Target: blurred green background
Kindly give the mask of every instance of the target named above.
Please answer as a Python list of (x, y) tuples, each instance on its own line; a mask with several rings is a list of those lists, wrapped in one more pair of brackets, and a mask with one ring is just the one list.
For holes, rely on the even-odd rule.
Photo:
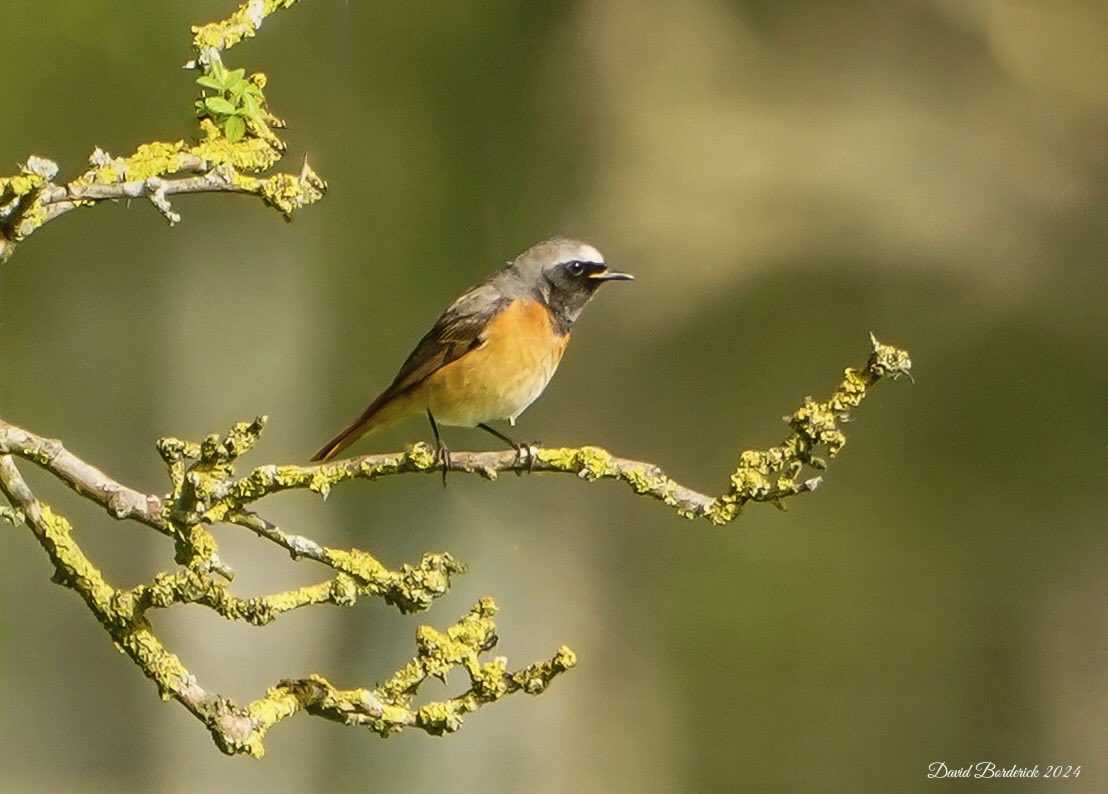
[[(290, 170), (304, 153), (332, 186), (328, 197), (287, 224), (252, 198), (179, 197), (183, 223), (170, 230), (146, 202), (77, 211), (40, 231), (0, 271), (0, 416), (50, 437), (134, 487), (161, 493), (167, 484), (152, 441), (164, 433), (195, 438), (264, 412), (271, 423), (251, 462), (302, 461), (386, 384), (417, 338), (456, 294), (538, 239), (563, 233), (591, 241), (638, 281), (603, 292), (585, 313), (559, 374), (516, 432), (555, 445), (594, 443), (660, 464), (689, 485), (718, 493), (741, 449), (775, 444), (804, 394), (822, 397), (868, 352), (868, 332), (911, 350), (918, 384), (881, 384), (858, 413), (822, 490), (781, 512), (757, 505), (726, 529), (691, 523), (617, 485), (540, 476), (485, 481), (415, 477), (342, 487), (325, 502), (298, 492), (264, 502), (268, 517), (330, 545), (361, 545), (392, 565), (448, 549), (472, 568), (429, 614), (406, 618), (378, 603), (298, 612), (261, 631), (227, 623), (198, 608), (155, 615), (156, 625), (207, 687), (246, 701), (275, 679), (319, 671), (341, 685), (374, 684), (410, 656), (418, 623), (449, 624), (485, 593), (501, 603), (499, 650), (520, 666), (570, 644), (582, 663), (539, 699), (517, 696), (473, 715), (458, 735), (439, 740), (411, 731), (387, 740), (304, 717), (279, 725), (262, 762), (220, 756), (204, 729), (118, 655), (73, 593), (49, 584), (50, 566), (26, 530), (0, 527), (0, 790), (49, 792), (441, 790), (510, 792), (929, 791), (928, 763), (1083, 764), (1067, 791), (1108, 789), (1108, 668), (1106, 476), (1108, 157), (1108, 6), (1098, 0), (904, 0), (832, 3), (758, 0), (401, 3), (305, 1), (228, 55), (229, 65), (268, 72), (272, 109), (289, 121)], [(189, 25), (225, 16), (230, 2), (150, 3), (5, 0), (0, 66), (8, 90), (0, 128), (3, 174), (37, 153), (76, 176), (94, 145), (124, 155), (142, 141), (192, 135)], [(79, 537), (117, 585), (131, 585), (170, 563), (171, 547), (142, 526), (115, 523), (24, 464), (35, 488), (77, 523)], [(244, 595), (315, 581), (323, 574), (238, 531), (218, 530)], [(353, 451), (392, 450), (429, 434), (417, 421), (366, 440)], [(489, 448), (485, 434), (453, 429), (451, 446)]]

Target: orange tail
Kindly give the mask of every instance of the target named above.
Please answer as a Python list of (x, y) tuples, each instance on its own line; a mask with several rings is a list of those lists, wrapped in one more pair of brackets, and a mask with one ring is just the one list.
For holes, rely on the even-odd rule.
[(311, 462), (325, 462), (330, 460), (343, 450), (370, 431), (399, 418), (397, 409), (403, 407), (397, 404), (405, 400), (392, 399), (396, 396), (387, 391), (375, 399), (365, 411), (311, 457)]

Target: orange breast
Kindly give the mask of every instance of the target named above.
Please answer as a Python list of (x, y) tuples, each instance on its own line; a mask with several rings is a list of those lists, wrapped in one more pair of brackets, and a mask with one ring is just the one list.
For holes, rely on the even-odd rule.
[(490, 321), (481, 345), (430, 375), (421, 390), (435, 419), (445, 425), (471, 426), (498, 419), (507, 419), (512, 422), (542, 393), (557, 368), (569, 340), (569, 334), (559, 335), (555, 333), (549, 313), (541, 303), (531, 300), (517, 300)]

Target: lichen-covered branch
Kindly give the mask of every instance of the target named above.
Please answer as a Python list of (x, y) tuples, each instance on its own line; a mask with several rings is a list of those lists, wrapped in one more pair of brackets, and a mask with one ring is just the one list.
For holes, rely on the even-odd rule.
[[(222, 695), (206, 692), (178, 658), (163, 646), (147, 617), (149, 611), (193, 603), (247, 624), (264, 625), (295, 609), (322, 604), (350, 606), (363, 596), (379, 597), (404, 612), (423, 611), (448, 590), (452, 575), (465, 570), (448, 554), (426, 554), (419, 563), (392, 570), (363, 550), (330, 548), (304, 536), (286, 532), (251, 509), (254, 502), (279, 491), (302, 488), (325, 494), (344, 481), (438, 471), (439, 462), (429, 445), (419, 443), (402, 453), (365, 456), (318, 465), (264, 465), (238, 477), (235, 463), (257, 443), (265, 420), (236, 423), (225, 436), (211, 435), (198, 443), (172, 438), (159, 439), (157, 448), (168, 469), (170, 492), (162, 496), (142, 494), (119, 483), (65, 449), (63, 445), (0, 420), (0, 489), (10, 504), (0, 517), (28, 525), (55, 565), (55, 581), (78, 592), (114, 641), (158, 686), (164, 697), (177, 699), (206, 725), (220, 748), (229, 753), (263, 754), (263, 737), (274, 724), (301, 711), (387, 735), (409, 726), (437, 735), (459, 729), (466, 714), (515, 691), (537, 694), (576, 662), (572, 651), (564, 647), (550, 660), (510, 673), (504, 658), (482, 659), (496, 644), (494, 603), (486, 597), (445, 633), (423, 625), (417, 632), (417, 655), (377, 688), (338, 689), (319, 675), (279, 682), (257, 700), (241, 708)], [(909, 354), (873, 339), (873, 350), (864, 368), (846, 370), (843, 382), (824, 403), (808, 399), (788, 420), (792, 433), (779, 445), (767, 450), (744, 452), (725, 492), (714, 498), (677, 483), (654, 464), (620, 458), (597, 447), (538, 449), (522, 459), (517, 452), (453, 452), (450, 469), (494, 479), (501, 471), (571, 473), (583, 480), (616, 479), (690, 517), (703, 517), (718, 525), (733, 520), (747, 501), (770, 501), (780, 506), (786, 498), (815, 489), (819, 478), (800, 479), (805, 468), (821, 469), (846, 443), (839, 426), (880, 378), (910, 376)], [(126, 591), (111, 586), (75, 542), (68, 521), (34, 496), (12, 459), (13, 455), (39, 466), (119, 519), (136, 520), (175, 540), (177, 568)], [(210, 526), (218, 522), (239, 526), (285, 549), (294, 559), (309, 559), (329, 568), (331, 575), (317, 584), (244, 599), (231, 592), (229, 567), (221, 560)], [(444, 678), (452, 668), (462, 668), (469, 677), (470, 688), (455, 697), (419, 705), (413, 701), (427, 677)]]
[[(417, 654), (378, 689), (338, 690), (318, 675), (279, 683), (244, 708), (225, 696), (206, 691), (178, 657), (164, 646), (147, 617), (148, 611), (178, 604), (201, 604), (228, 618), (262, 625), (295, 608), (322, 603), (349, 606), (364, 594), (381, 596), (409, 610), (424, 608), (449, 586), (450, 574), (462, 570), (448, 555), (427, 555), (420, 565), (391, 573), (360, 551), (347, 553), (359, 558), (358, 575), (341, 572), (327, 582), (282, 593), (243, 599), (233, 596), (227, 584), (189, 568), (155, 576), (153, 582), (127, 590), (112, 587), (75, 541), (70, 523), (34, 495), (10, 455), (0, 453), (0, 490), (11, 505), (0, 517), (27, 525), (48, 555), (55, 569), (54, 581), (77, 592), (119, 648), (156, 684), (162, 697), (175, 699), (204, 723), (223, 752), (263, 756), (265, 734), (274, 724), (301, 711), (349, 724), (367, 727), (383, 736), (410, 726), (436, 735), (460, 729), (464, 715), (513, 692), (541, 693), (556, 676), (576, 664), (572, 651), (563, 647), (552, 659), (510, 673), (503, 657), (481, 660), (496, 645), (495, 603), (486, 597), (444, 633), (424, 625), (417, 631)], [(420, 687), (429, 675), (442, 678), (456, 666), (467, 672), (472, 686), (453, 698), (413, 705)], [(49, 469), (50, 460), (39, 455), (36, 461)], [(77, 489), (86, 496), (97, 492), (93, 487)]]
[[(491, 619), (498, 609), (491, 599), (485, 597), (445, 633), (424, 625), (417, 632), (417, 655), (383, 684), (373, 689), (338, 690), (319, 675), (295, 681), (284, 681), (268, 691), (264, 698), (249, 705), (246, 710), (256, 717), (258, 733), (264, 733), (271, 717), (301, 710), (345, 724), (364, 726), (385, 737), (405, 727), (416, 727), (434, 735), (454, 732), (461, 727), (464, 716), (507, 695), (522, 691), (533, 695), (542, 693), (553, 679), (576, 664), (575, 653), (564, 647), (548, 662), (537, 663), (516, 672), (509, 672), (503, 656), (481, 662), (481, 655), (494, 647), (498, 639)], [(454, 666), (464, 669), (470, 681), (470, 688), (455, 698), (414, 706), (412, 697), (429, 677), (443, 679)]]
[(200, 74), (195, 80), (201, 90), (196, 106), (200, 128), (197, 142), (153, 142), (142, 144), (130, 155), (115, 157), (95, 147), (89, 158), (87, 170), (70, 181), (57, 182), (58, 164), (42, 156), (30, 155), (16, 176), (0, 177), (0, 264), (12, 256), (16, 245), (45, 224), (77, 208), (112, 200), (147, 199), (171, 226), (181, 220), (170, 203), (170, 196), (186, 193), (236, 193), (256, 195), (288, 218), (294, 211), (323, 197), (327, 185), (304, 161), (298, 173), (261, 174), (274, 166), (283, 155), (286, 147), (273, 130), (284, 125), (269, 112), (264, 93), (267, 77), (261, 73), (247, 75), (243, 69), (227, 69), (220, 54), (241, 39), (254, 35), (267, 16), (295, 4), (296, 0), (255, 0), (242, 5), (229, 19), (193, 28), (195, 58), (186, 65)]
[(230, 48), (244, 39), (254, 37), (266, 18), (277, 11), (294, 5), (300, 0), (250, 0), (243, 4), (226, 20), (193, 27), (194, 39), (194, 47), (198, 52), (223, 51)]
[[(822, 482), (819, 476), (803, 477), (805, 470), (823, 470), (827, 465), (821, 454), (833, 459), (847, 441), (839, 426), (862, 401), (872, 386), (883, 377), (910, 377), (911, 363), (907, 353), (871, 337), (873, 351), (864, 367), (846, 369), (842, 383), (824, 403), (809, 399), (786, 420), (793, 432), (780, 444), (769, 449), (743, 452), (724, 492), (714, 498), (677, 482), (655, 464), (618, 457), (599, 447), (561, 448), (537, 448), (524, 458), (514, 451), (449, 453), (449, 470), (474, 474), (493, 480), (502, 472), (567, 473), (588, 481), (611, 479), (623, 481), (637, 493), (660, 500), (687, 518), (704, 518), (718, 525), (734, 520), (746, 502), (771, 502), (781, 507), (787, 498), (814, 490)], [(398, 474), (437, 472), (441, 465), (432, 447), (420, 442), (404, 452), (366, 455), (315, 465), (265, 465), (239, 478), (228, 477), (226, 470), (192, 470), (189, 488), (193, 505), (211, 520), (225, 520), (246, 505), (267, 495), (292, 488), (307, 488), (326, 495), (333, 486), (351, 479), (373, 480)], [(260, 431), (265, 418), (259, 418), (251, 425), (237, 426), (248, 438)], [(181, 441), (163, 440), (162, 449), (180, 450)]]

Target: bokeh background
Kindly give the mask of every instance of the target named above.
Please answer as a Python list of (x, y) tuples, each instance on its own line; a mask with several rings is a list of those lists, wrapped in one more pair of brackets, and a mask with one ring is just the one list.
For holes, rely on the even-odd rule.
[[(780, 421), (805, 395), (824, 396), (868, 351), (868, 331), (912, 351), (917, 385), (881, 384), (860, 411), (822, 489), (783, 512), (757, 505), (726, 529), (691, 523), (613, 483), (586, 485), (567, 477), (407, 479), (343, 486), (325, 504), (311, 494), (281, 495), (264, 506), (270, 518), (331, 545), (360, 545), (393, 566), (448, 549), (472, 569), (430, 613), (406, 618), (378, 603), (300, 611), (261, 631), (227, 623), (198, 608), (156, 615), (157, 626), (207, 686), (246, 701), (276, 679), (319, 671), (342, 685), (374, 684), (410, 656), (418, 623), (449, 624), (484, 593), (501, 603), (499, 651), (521, 666), (569, 643), (582, 662), (539, 699), (516, 696), (471, 716), (460, 733), (440, 741), (412, 731), (387, 740), (304, 717), (279, 725), (261, 762), (220, 756), (204, 729), (118, 655), (73, 593), (49, 584), (50, 567), (26, 530), (0, 527), (0, 790), (48, 792), (337, 791), (909, 791), (929, 789), (928, 763), (1082, 764), (1068, 791), (1108, 789), (1108, 669), (1106, 476), (1108, 157), (1108, 6), (1098, 0), (915, 0), (824, 2), (754, 0), (400, 3), (305, 0), (228, 56), (229, 64), (269, 73), (272, 108), (289, 121), (289, 170), (304, 153), (332, 186), (328, 197), (287, 224), (252, 198), (179, 197), (183, 223), (171, 230), (144, 201), (74, 212), (39, 232), (0, 271), (0, 411), (5, 419), (52, 437), (125, 482), (158, 493), (167, 486), (152, 440), (165, 434), (196, 438), (264, 412), (271, 423), (251, 462), (300, 461), (365, 405), (453, 296), (535, 241), (557, 233), (586, 238), (639, 280), (606, 290), (586, 311), (559, 374), (517, 431), (552, 445), (593, 443), (658, 463), (690, 485), (718, 493), (740, 450), (774, 444), (786, 430)], [(143, 141), (192, 135), (188, 25), (225, 16), (232, 4), (5, 0), (0, 66), (7, 88), (0, 138), (4, 174), (35, 153), (76, 175), (94, 145), (122, 155)], [(24, 464), (40, 494), (77, 523), (79, 537), (116, 584), (132, 584), (171, 563), (170, 546), (141, 526), (115, 523)], [(225, 529), (218, 533), (242, 594), (280, 590), (321, 577), (251, 537)], [(417, 421), (376, 436), (355, 451), (390, 450), (428, 435)], [(485, 434), (452, 430), (453, 447), (489, 447)]]

